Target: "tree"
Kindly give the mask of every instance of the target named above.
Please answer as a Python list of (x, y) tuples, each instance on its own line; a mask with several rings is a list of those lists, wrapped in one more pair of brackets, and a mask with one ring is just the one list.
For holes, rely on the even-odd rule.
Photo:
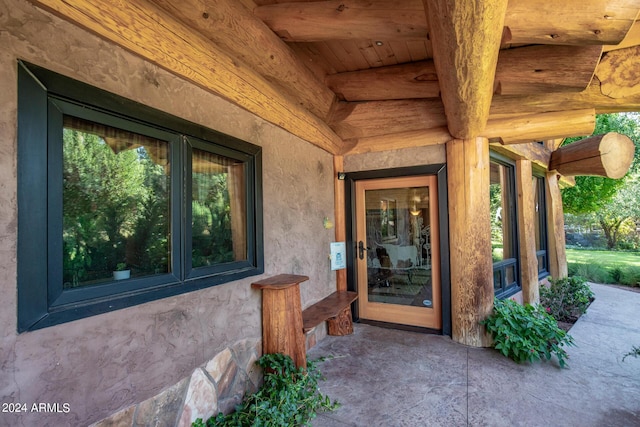
[[(616, 194), (618, 190), (624, 186), (625, 178), (617, 180), (602, 177), (590, 176), (577, 176), (575, 187), (567, 188), (562, 191), (564, 211), (568, 213), (577, 214), (595, 213), (604, 207)], [(595, 130), (593, 135), (599, 135), (610, 132), (620, 133), (629, 136), (636, 146), (636, 151), (632, 165), (629, 173), (636, 173), (640, 165), (640, 129), (638, 129), (638, 121), (640, 117), (637, 113), (621, 113), (619, 114), (602, 114), (597, 116)], [(565, 141), (565, 145), (576, 141), (583, 138), (569, 138)]]
[[(629, 172), (624, 178), (617, 180), (602, 177), (588, 176), (578, 176), (574, 187), (564, 189), (562, 193), (564, 212), (581, 216), (592, 215), (602, 228), (607, 240), (607, 248), (614, 249), (617, 245), (621, 228), (627, 221), (640, 217), (640, 212), (637, 201), (640, 196), (640, 130), (637, 125), (640, 117), (637, 113), (623, 113), (619, 114), (605, 114), (597, 116), (595, 135), (611, 132), (616, 132), (630, 136), (636, 147), (635, 157)], [(570, 143), (580, 138), (569, 139), (566, 143)]]

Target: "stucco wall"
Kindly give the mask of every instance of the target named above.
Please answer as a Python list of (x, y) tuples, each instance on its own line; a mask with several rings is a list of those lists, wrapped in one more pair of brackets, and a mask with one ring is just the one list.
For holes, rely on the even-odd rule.
[(16, 334), (16, 245), (17, 241), (16, 148), (17, 57), (263, 147), (265, 276), (281, 273), (306, 274), (312, 279), (301, 286), (303, 307), (335, 291), (335, 276), (329, 269), (328, 254), (334, 231), (323, 228), (323, 217), (333, 218), (332, 156), (243, 110), (193, 85), (21, 0), (0, 0), (0, 204), (0, 340), (0, 395), (4, 403), (69, 403), (69, 414), (27, 414), (20, 417), (0, 413), (0, 425), (76, 426), (89, 424), (130, 405), (156, 395), (163, 389), (190, 375), (193, 370), (239, 339), (261, 337), (260, 294), (249, 287), (256, 277), (23, 334)]
[(430, 146), (418, 147), (392, 151), (377, 152), (345, 156), (344, 161), (344, 172), (357, 172), (361, 171), (416, 166), (445, 163), (446, 161), (446, 153), (444, 145), (432, 145)]

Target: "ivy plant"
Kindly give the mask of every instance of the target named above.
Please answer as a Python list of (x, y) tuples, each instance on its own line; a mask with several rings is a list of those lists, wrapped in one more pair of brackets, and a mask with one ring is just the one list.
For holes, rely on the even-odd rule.
[(336, 401), (332, 402), (329, 397), (319, 392), (318, 381), (323, 378), (317, 366), (323, 359), (308, 361), (306, 369), (296, 367), (291, 357), (281, 354), (265, 354), (256, 362), (262, 367), (264, 374), (264, 384), (256, 393), (246, 396), (242, 402), (237, 406), (235, 411), (227, 415), (220, 413), (204, 422), (200, 417), (193, 423), (192, 427), (235, 426), (240, 427), (250, 426), (259, 427), (292, 427), (306, 425), (310, 425), (310, 421), (315, 417), (317, 412), (335, 410), (340, 406)]
[(521, 305), (511, 300), (501, 300), (495, 299), (493, 313), (485, 320), (481, 322), (494, 339), (494, 347), (504, 355), (519, 363), (524, 362), (532, 362), (551, 359), (552, 354), (557, 357), (560, 367), (565, 367), (568, 355), (563, 347), (574, 345), (573, 338), (563, 330), (559, 328), (555, 319), (541, 306), (534, 306), (529, 304)]

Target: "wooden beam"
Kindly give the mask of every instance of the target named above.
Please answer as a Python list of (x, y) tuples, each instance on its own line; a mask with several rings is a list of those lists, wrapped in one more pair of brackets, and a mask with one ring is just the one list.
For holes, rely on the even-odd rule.
[(619, 99), (622, 98), (632, 98), (640, 95), (640, 87), (637, 83), (640, 79), (640, 46), (634, 46), (629, 48), (617, 50), (605, 54), (596, 70), (596, 74), (601, 84), (600, 86), (602, 94), (608, 97)]
[(444, 126), (447, 124), (442, 102), (438, 99), (382, 101), (377, 101), (357, 103), (341, 102), (336, 104), (329, 123), (338, 135), (344, 139), (360, 138), (427, 129)]
[(533, 173), (531, 160), (516, 160), (516, 180), (518, 204), (518, 234), (520, 271), (520, 276), (524, 303), (534, 304), (539, 302), (538, 273), (538, 261), (536, 252), (535, 201), (533, 187)]
[(596, 45), (611, 44), (615, 45), (621, 42), (635, 21), (640, 5), (637, 0), (616, 0), (612, 1), (592, 0), (569, 0), (561, 2), (550, 2), (546, 0), (510, 0), (504, 24), (509, 28), (513, 43), (575, 45), (595, 44)]
[(640, 45), (640, 21), (636, 21), (627, 33), (624, 39), (619, 44), (613, 45), (609, 45), (603, 46), (603, 51), (606, 52), (614, 50), (622, 49), (634, 46)]
[(347, 152), (347, 154), (359, 154), (364, 153), (397, 150), (414, 147), (444, 144), (452, 139), (446, 126), (436, 128), (402, 132), (398, 133), (360, 138), (351, 141), (347, 139), (346, 143), (351, 143), (352, 147)]
[[(334, 183), (334, 208), (335, 242), (346, 242), (346, 216), (345, 193), (345, 179), (339, 179), (338, 174), (344, 172), (344, 156), (334, 156), (333, 159)], [(341, 269), (336, 271), (336, 287), (338, 292), (347, 291), (347, 278), (346, 269)]]
[[(506, 95), (567, 91), (578, 92), (587, 89), (600, 58), (601, 46), (527, 46), (500, 51), (495, 80), (495, 93)], [(329, 75), (325, 78), (327, 85), (342, 99), (349, 101), (363, 101), (397, 99), (435, 98), (440, 97), (440, 89), (433, 61), (429, 60)]]
[(535, 142), (547, 139), (581, 136), (592, 134), (595, 127), (595, 109), (590, 109), (535, 114), (496, 119), (490, 119), (482, 135), (493, 142), (499, 141), (503, 144), (511, 144)]
[(326, 1), (280, 3), (261, 6), (254, 9), (254, 13), (261, 19), (279, 36), (287, 41), (307, 42), (346, 39), (361, 39), (386, 40), (398, 38), (424, 40), (427, 36), (426, 22), (423, 5), (420, 0), (391, 2), (384, 0), (332, 0)]
[(449, 131), (454, 137), (462, 139), (476, 137), (483, 131), (489, 116), (496, 67), (503, 29), (507, 0), (486, 0), (482, 2), (453, 2), (446, 0), (424, 0), (433, 49), (435, 66), (440, 84), (442, 101), (444, 105)]
[(563, 207), (557, 172), (548, 172), (545, 177), (546, 189), (547, 213), (547, 231), (549, 247), (548, 253), (549, 267), (549, 272), (554, 279), (567, 277), (568, 273), (568, 269), (566, 255), (566, 245), (564, 227), (564, 218)]
[[(452, 138), (447, 130), (442, 104), (435, 99), (420, 100), (382, 101), (355, 103), (339, 103), (332, 116), (331, 126), (345, 141), (345, 152), (354, 153), (381, 151), (444, 143)], [(504, 144), (518, 144), (558, 137), (579, 136), (591, 134), (594, 128), (595, 120), (594, 109), (503, 117), (496, 119), (490, 118), (482, 135), (494, 142), (500, 142)]]
[(616, 179), (622, 178), (627, 172), (634, 158), (635, 146), (632, 140), (626, 136), (615, 132), (611, 132), (606, 134), (594, 136), (566, 145), (553, 152), (549, 165), (549, 170), (554, 170), (563, 175), (582, 175), (601, 176)]
[[(302, 42), (354, 39), (381, 40), (424, 40), (430, 36), (422, 0), (389, 1), (385, 0), (331, 0), (327, 1), (299, 2), (295, 1), (259, 6), (253, 12), (285, 41)], [(599, 0), (568, 0), (561, 2), (550, 2), (546, 0), (510, 0), (503, 23), (509, 30), (511, 44), (598, 45), (617, 45), (622, 41), (634, 22), (639, 7), (637, 0), (619, 0), (606, 2)]]
[(490, 146), (491, 150), (512, 159), (526, 159), (531, 161), (537, 168), (545, 171), (547, 170), (551, 155), (551, 151), (544, 146), (538, 143), (528, 143), (513, 145), (503, 145), (499, 143), (492, 143)]
[(193, 29), (187, 27), (161, 8), (144, 0), (133, 0), (125, 2), (114, 0), (105, 0), (98, 3), (76, 0), (61, 2), (53, 0), (32, 0), (33, 3), (77, 24), (167, 70), (231, 101), (262, 118), (331, 153), (339, 153), (342, 149), (342, 141), (325, 123), (275, 88), (266, 80), (239, 60), (230, 56)]
[(491, 340), (479, 322), (487, 317), (492, 311), (494, 294), (493, 287), (493, 271), (491, 257), (491, 241), (489, 195), (489, 143), (484, 137), (467, 140), (453, 140), (446, 143), (447, 161), (450, 250), (452, 337), (455, 341), (472, 346), (490, 346)]
[(440, 89), (434, 64), (431, 60), (403, 64), (342, 73), (326, 76), (326, 84), (341, 98), (348, 101), (368, 101), (401, 99), (438, 98), (440, 94)]
[(586, 89), (591, 81), (602, 52), (602, 46), (530, 46), (501, 50), (496, 71), (496, 93), (503, 95), (516, 95), (534, 93), (557, 92), (578, 92)]
[(494, 96), (491, 107), (491, 118), (509, 117), (515, 114), (532, 114), (557, 111), (576, 110), (594, 107), (596, 114), (620, 112), (633, 112), (640, 111), (640, 94), (622, 98), (614, 98), (604, 95), (601, 91), (599, 79), (595, 78), (585, 91), (578, 93), (556, 93), (521, 96)]
[(198, 31), (233, 57), (238, 58), (269, 81), (280, 90), (286, 93), (300, 105), (322, 119), (326, 119), (336, 96), (305, 67), (291, 49), (245, 6), (235, 0), (182, 0), (178, 2), (171, 0), (152, 0), (176, 18)]

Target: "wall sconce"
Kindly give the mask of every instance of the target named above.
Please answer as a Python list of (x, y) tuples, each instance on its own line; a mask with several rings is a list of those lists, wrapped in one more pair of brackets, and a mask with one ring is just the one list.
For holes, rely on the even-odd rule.
[(337, 176), (338, 180), (345, 180), (346, 178), (346, 173), (342, 172), (338, 172)]

